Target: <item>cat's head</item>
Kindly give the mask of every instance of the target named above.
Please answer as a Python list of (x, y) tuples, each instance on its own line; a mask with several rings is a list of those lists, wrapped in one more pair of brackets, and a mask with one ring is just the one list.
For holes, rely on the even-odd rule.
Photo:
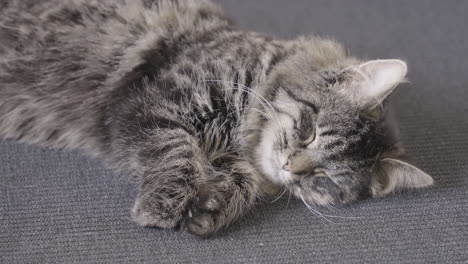
[(357, 62), (346, 65), (338, 65), (317, 70), (308, 63), (301, 63), (301, 59), (297, 59), (278, 68), (270, 78), (265, 101), (258, 103), (264, 120), (255, 152), (257, 164), (269, 180), (288, 189), (297, 197), (310, 204), (322, 206), (347, 203), (370, 196), (379, 197), (401, 189), (426, 187), (432, 185), (433, 179), (421, 170), (401, 160), (402, 150), (387, 122), (385, 100), (399, 83), (403, 81), (407, 71), (406, 63), (400, 60), (376, 60), (363, 63)]

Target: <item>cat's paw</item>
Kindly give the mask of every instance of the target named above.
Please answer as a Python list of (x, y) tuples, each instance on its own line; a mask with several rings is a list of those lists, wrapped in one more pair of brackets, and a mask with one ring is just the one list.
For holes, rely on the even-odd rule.
[(189, 207), (186, 216), (184, 223), (189, 232), (199, 236), (205, 237), (214, 234), (220, 229), (229, 225), (232, 221), (236, 219), (239, 213), (239, 209), (237, 205), (240, 201), (235, 197), (237, 192), (236, 188), (232, 186), (232, 183), (219, 181), (221, 182), (213, 182), (202, 185), (197, 196)]
[(150, 227), (170, 228), (174, 228), (178, 226), (183, 218), (189, 202), (195, 198), (196, 191), (185, 190), (181, 192), (174, 192), (170, 193), (159, 190), (160, 191), (144, 192), (140, 193), (136, 200), (131, 213), (133, 220), (140, 225)]
[(131, 214), (133, 220), (138, 224), (142, 226), (149, 227), (172, 228), (176, 227), (178, 223), (182, 218), (182, 214), (173, 213), (171, 214), (163, 213), (163, 210), (156, 208), (153, 206), (149, 206), (145, 200), (137, 199), (132, 209)]

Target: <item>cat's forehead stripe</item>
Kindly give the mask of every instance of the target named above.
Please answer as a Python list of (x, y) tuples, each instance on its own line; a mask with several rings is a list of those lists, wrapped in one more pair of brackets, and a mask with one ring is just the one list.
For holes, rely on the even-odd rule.
[(299, 96), (293, 93), (290, 89), (286, 88), (283, 88), (283, 89), (288, 95), (290, 97), (296, 101), (306, 106), (311, 108), (316, 115), (318, 113), (318, 109), (316, 105), (315, 104), (304, 99), (299, 98)]

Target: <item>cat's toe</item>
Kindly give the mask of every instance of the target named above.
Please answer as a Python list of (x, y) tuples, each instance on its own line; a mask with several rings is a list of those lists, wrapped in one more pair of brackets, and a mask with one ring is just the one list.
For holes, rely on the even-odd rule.
[(185, 225), (188, 231), (196, 235), (205, 237), (214, 234), (221, 228), (229, 224), (227, 221), (229, 213), (228, 206), (228, 201), (229, 193), (225, 189), (218, 185), (205, 185), (200, 188), (198, 195), (189, 208), (185, 221)]
[(208, 186), (204, 186), (200, 188), (198, 195), (194, 204), (195, 208), (193, 209), (196, 211), (200, 211), (213, 212), (213, 213), (221, 211), (222, 208), (226, 206), (225, 196), (226, 194), (214, 186), (210, 188)]
[(200, 236), (205, 237), (209, 236), (213, 234), (217, 231), (217, 228), (215, 223), (215, 219), (212, 214), (208, 213), (200, 213), (202, 214), (193, 215), (186, 220), (186, 227), (189, 232), (196, 235)]
[(187, 230), (191, 233), (200, 236), (205, 237), (209, 236), (213, 234), (219, 229), (220, 215), (221, 211), (220, 202), (213, 198), (203, 199), (197, 198), (196, 202), (192, 205), (188, 211), (184, 224)]
[(182, 212), (178, 212), (181, 210), (166, 210), (160, 206), (157, 202), (145, 200), (138, 198), (135, 203), (134, 207), (132, 208), (131, 215), (133, 220), (138, 224), (142, 226), (149, 227), (174, 228), (178, 225), (182, 218)]

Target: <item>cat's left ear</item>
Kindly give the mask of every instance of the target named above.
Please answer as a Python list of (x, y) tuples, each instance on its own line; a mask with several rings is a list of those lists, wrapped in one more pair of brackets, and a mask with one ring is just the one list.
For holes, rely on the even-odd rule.
[(407, 66), (404, 61), (396, 59), (390, 59), (386, 60), (374, 60), (366, 62), (356, 66), (354, 69), (359, 80), (357, 90), (357, 98), (363, 106), (372, 107), (377, 105), (384, 101), (386, 97), (390, 95), (398, 84), (403, 81), (407, 73)]
[(382, 160), (381, 159), (377, 173), (373, 176), (371, 184), (371, 192), (374, 197), (381, 197), (400, 190), (407, 189), (413, 189), (427, 187), (431, 186), (434, 182), (431, 176), (416, 167), (398, 159), (386, 158)]

